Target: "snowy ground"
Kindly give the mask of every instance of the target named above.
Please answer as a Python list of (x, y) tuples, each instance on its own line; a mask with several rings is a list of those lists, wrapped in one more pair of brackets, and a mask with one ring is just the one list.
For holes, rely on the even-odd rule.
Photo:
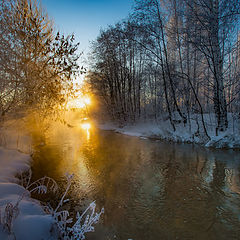
[[(30, 198), (29, 192), (23, 187), (18, 184), (18, 180), (15, 176), (21, 172), (27, 171), (29, 169), (30, 155), (22, 153), (16, 150), (10, 150), (0, 147), (0, 205), (1, 215), (0, 236), (1, 240), (9, 239), (26, 240), (50, 239), (50, 232), (53, 220), (51, 216), (45, 214), (38, 202)], [(9, 211), (5, 211), (7, 204), (11, 204), (9, 206)], [(13, 216), (16, 215), (16, 218), (11, 219), (11, 210)]]
[[(210, 140), (204, 136), (203, 131), (201, 120), (199, 115), (193, 115), (191, 118), (191, 127), (188, 123), (185, 127), (183, 123), (175, 123), (176, 131), (174, 132), (168, 120), (161, 119), (152, 121), (143, 121), (133, 124), (126, 124), (120, 127), (116, 124), (109, 122), (102, 124), (98, 124), (99, 128), (105, 130), (110, 130), (131, 136), (134, 136), (144, 138), (157, 139), (176, 142), (195, 143), (203, 145), (207, 147), (219, 148), (240, 149), (240, 127), (239, 120), (235, 119), (231, 114), (228, 114), (229, 123), (229, 127), (227, 131), (219, 134), (218, 136), (215, 135), (215, 131), (214, 114), (208, 114), (204, 116), (204, 117), (207, 128), (208, 134), (211, 138)], [(197, 130), (199, 125), (199, 131)]]
[(19, 184), (19, 179), (15, 176), (27, 171), (30, 167), (30, 163), (31, 159), (30, 155), (31, 149), (31, 145), (30, 138), (25, 133), (21, 123), (14, 121), (8, 121), (3, 128), (0, 129), (1, 145), (5, 146), (0, 148), (0, 239), (3, 240), (7, 239), (28, 240), (34, 240), (51, 239), (51, 230), (53, 219), (50, 215), (45, 214), (39, 202), (31, 198), (29, 192)]

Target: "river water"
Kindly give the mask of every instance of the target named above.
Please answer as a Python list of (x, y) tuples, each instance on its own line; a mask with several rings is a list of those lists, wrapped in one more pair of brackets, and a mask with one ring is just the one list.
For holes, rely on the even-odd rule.
[[(87, 239), (109, 240), (120, 239), (146, 240), (199, 239), (240, 239), (240, 153), (235, 151), (210, 150), (196, 145), (180, 144), (153, 141), (126, 136), (109, 131), (104, 131), (88, 126), (71, 127), (58, 125), (48, 133), (44, 144), (35, 143), (32, 167), (35, 179), (46, 175), (52, 177), (60, 184), (62, 192), (66, 184), (65, 173), (74, 173), (74, 179), (68, 195), (70, 202), (65, 206), (72, 211), (80, 211), (90, 202), (94, 200), (99, 208), (104, 207), (105, 212), (96, 228), (96, 232), (87, 234)], [(57, 201), (59, 196), (51, 196), (52, 201)]]

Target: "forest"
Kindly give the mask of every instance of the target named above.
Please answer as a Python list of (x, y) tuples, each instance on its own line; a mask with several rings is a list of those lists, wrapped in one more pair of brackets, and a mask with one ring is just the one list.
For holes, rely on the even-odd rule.
[(163, 118), (166, 122), (168, 119), (174, 132), (177, 124), (191, 125), (191, 120), (196, 113), (200, 116), (198, 122), (205, 136), (209, 138), (204, 116), (213, 112), (215, 117), (213, 125), (216, 135), (227, 130), (230, 119), (237, 122), (239, 118), (240, 86), (239, 82), (240, 70), (240, 49), (239, 14), (240, 4), (238, 0), (169, 0), (163, 1), (153, 0), (136, 1), (134, 5), (134, 9), (129, 17), (116, 24), (102, 30), (97, 39), (92, 43), (91, 66), (87, 79), (93, 91), (98, 97), (103, 111), (107, 112), (111, 119), (123, 125), (127, 122), (136, 122), (140, 119), (154, 119)]

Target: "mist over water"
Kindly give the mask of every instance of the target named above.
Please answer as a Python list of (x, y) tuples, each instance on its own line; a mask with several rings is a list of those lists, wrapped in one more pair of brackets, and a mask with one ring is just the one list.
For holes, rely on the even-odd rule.
[(193, 145), (159, 142), (129, 137), (108, 131), (101, 131), (97, 129), (87, 120), (82, 121), (76, 119), (70, 126), (59, 124), (49, 130), (44, 144), (36, 144), (32, 167), (35, 179), (46, 175), (54, 178), (61, 185), (64, 192), (65, 178), (65, 172), (74, 173), (74, 179), (68, 196), (70, 200), (66, 207), (73, 211), (79, 211), (91, 201), (96, 200), (98, 208), (105, 207), (105, 212), (100, 222), (96, 227), (96, 231), (87, 235), (88, 239), (136, 239), (141, 240), (154, 239), (238, 239), (240, 232), (239, 216), (240, 210), (240, 191), (239, 174), (240, 164), (239, 153), (232, 151), (212, 150)]

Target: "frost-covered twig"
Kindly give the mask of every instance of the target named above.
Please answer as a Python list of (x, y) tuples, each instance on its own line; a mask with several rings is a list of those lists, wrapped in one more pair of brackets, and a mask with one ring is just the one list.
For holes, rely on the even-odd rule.
[[(99, 220), (102, 213), (104, 213), (104, 209), (103, 207), (99, 213), (95, 213), (96, 205), (95, 201), (89, 205), (89, 207), (80, 215), (81, 214), (77, 213), (77, 220), (73, 226), (72, 228), (68, 228), (68, 232), (69, 232), (71, 236), (69, 239), (74, 240), (72, 239), (81, 240), (85, 239), (85, 233), (94, 231), (94, 226), (92, 225), (98, 223)], [(86, 213), (90, 211), (90, 215)]]
[(64, 201), (64, 199), (71, 185), (71, 181), (72, 181), (74, 175), (72, 174), (73, 175), (66, 174), (67, 180), (67, 186), (65, 191), (59, 203), (54, 212), (56, 213), (61, 206), (63, 205)]
[(67, 227), (69, 226), (67, 225), (72, 223), (72, 218), (68, 218), (70, 214), (67, 210), (62, 211), (58, 211), (61, 206), (66, 202), (65, 198), (68, 191), (71, 185), (71, 182), (73, 178), (73, 175), (71, 175), (67, 174), (67, 186), (65, 191), (58, 205), (54, 211), (51, 207), (48, 207), (48, 212), (50, 212), (54, 218), (57, 227), (59, 232), (59, 236), (57, 236), (61, 239), (68, 240), (81, 240), (85, 239), (85, 233), (94, 231), (94, 227), (93, 225), (97, 223), (99, 220), (101, 215), (104, 211), (103, 207), (99, 213), (95, 213), (96, 207), (96, 203), (92, 202), (88, 207), (81, 215), (77, 212), (76, 219), (77, 219), (75, 223), (74, 223), (72, 227)]
[[(69, 218), (70, 214), (67, 210), (58, 211), (68, 200), (64, 200), (70, 188), (73, 177), (73, 175), (66, 174), (67, 178), (67, 185), (66, 189), (59, 202), (56, 208), (54, 209), (49, 205), (45, 206), (44, 209), (48, 214), (51, 214), (54, 220), (57, 227), (58, 235), (58, 239), (69, 240), (81, 240), (85, 239), (85, 233), (94, 231), (94, 226), (99, 220), (101, 215), (104, 211), (103, 207), (100, 212), (96, 214), (96, 203), (92, 202), (82, 214), (77, 213), (76, 217), (76, 221), (70, 228), (69, 225), (73, 222), (72, 218)], [(13, 220), (18, 216), (19, 210), (19, 204), (24, 197), (30, 193), (35, 192), (41, 194), (45, 194), (49, 190), (54, 192), (58, 189), (58, 185), (53, 179), (46, 176), (35, 181), (32, 184), (31, 182), (32, 173), (30, 169), (28, 173), (21, 174), (20, 178), (21, 184), (28, 191), (24, 191), (19, 197), (15, 205), (8, 203), (5, 208), (3, 217), (1, 217), (1, 210), (0, 213), (0, 223), (9, 234), (14, 236), (14, 233), (12, 232)]]
[(58, 187), (58, 186), (54, 179), (53, 179), (49, 177), (45, 176), (31, 183), (32, 173), (31, 169), (28, 171), (20, 174), (19, 179), (20, 177), (20, 184), (27, 190), (31, 193), (34, 192), (36, 192), (40, 194), (46, 194), (48, 190), (52, 191), (54, 193), (57, 191)]
[(18, 202), (14, 205), (10, 202), (6, 204), (4, 211), (3, 219), (0, 214), (1, 220), (0, 218), (0, 223), (3, 227), (3, 228), (8, 234), (13, 236), (14, 238), (15, 236), (12, 230), (13, 224), (14, 219), (16, 219), (19, 213), (19, 207), (18, 209), (19, 201), (16, 201)]
[(36, 192), (40, 194), (46, 194), (48, 190), (52, 191), (54, 193), (57, 191), (58, 187), (58, 186), (54, 179), (53, 179), (49, 177), (45, 176), (37, 180), (30, 184), (30, 182), (32, 174), (31, 170), (29, 170), (29, 174), (27, 176), (26, 174), (24, 179), (23, 177), (22, 183), (23, 185), (30, 193), (35, 192)]

